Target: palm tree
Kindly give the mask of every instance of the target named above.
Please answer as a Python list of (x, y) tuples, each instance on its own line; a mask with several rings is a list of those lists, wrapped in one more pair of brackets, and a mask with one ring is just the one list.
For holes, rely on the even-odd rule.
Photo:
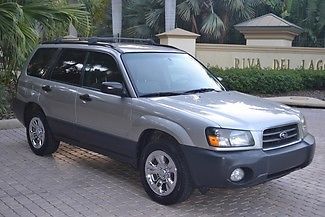
[(293, 8), (292, 6), (295, 6), (295, 0), (267, 0), (265, 1), (266, 5), (267, 5), (271, 7), (273, 11), (271, 12), (278, 14), (283, 18), (285, 18), (289, 17), (291, 13)]
[[(224, 42), (227, 37), (229, 31), (234, 23), (249, 19), (255, 16), (255, 8), (266, 0), (179, 0), (176, 9), (176, 16), (177, 26), (181, 27), (200, 34), (205, 38), (217, 39), (221, 42)], [(131, 21), (126, 21), (127, 27), (126, 29), (128, 34), (132, 36), (142, 36), (142, 37), (154, 35), (165, 30), (161, 26), (161, 22), (164, 17), (163, 7), (165, 2), (166, 16), (166, 31), (168, 23), (167, 20), (170, 14), (172, 14), (172, 4), (177, 1), (165, 0), (129, 0), (127, 3), (126, 12), (128, 19), (132, 18)]]
[(67, 33), (69, 24), (72, 23), (78, 30), (81, 35), (88, 35), (90, 26), (88, 15), (83, 5), (79, 4), (67, 4), (63, 1), (52, 1), (48, 0), (40, 1), (28, 1), (28, 3), (22, 3), (26, 1), (0, 0), (0, 62), (2, 65), (0, 72), (0, 77), (8, 77), (8, 80), (17, 78), (14, 75), (18, 70), (29, 54), (39, 42), (39, 40), (49, 39), (68, 34)]
[(86, 9), (89, 13), (90, 23), (91, 21), (91, 27), (90, 34), (93, 35), (104, 35), (108, 33), (106, 32), (111, 32), (112, 21), (111, 20), (112, 15), (111, 14), (111, 0), (78, 0), (80, 4), (81, 3), (84, 4)]
[[(198, 0), (193, 0), (191, 1), (184, 1), (178, 5), (179, 14), (181, 19), (186, 22), (191, 24), (192, 28), (191, 28), (193, 32), (199, 33), (207, 37), (218, 38), (220, 37), (225, 28), (224, 22), (221, 18), (217, 13), (216, 8), (219, 1), (207, 0), (202, 1)], [(218, 7), (224, 7), (226, 6), (219, 3)], [(222, 13), (223, 13), (223, 10), (218, 10)]]
[(173, 29), (175, 29), (176, 10), (176, 0), (165, 0), (165, 31), (169, 31)]
[(325, 27), (325, 0), (267, 0), (266, 3), (270, 7), (270, 11), (304, 28), (305, 32), (298, 36), (296, 44), (298, 46), (317, 46), (324, 47), (325, 39), (324, 41)]
[(125, 30), (126, 34), (132, 37), (141, 37), (145, 38), (150, 37), (154, 37), (156, 33), (165, 32), (164, 8), (164, 0), (128, 0), (125, 9), (124, 21), (126, 26)]
[(112, 0), (111, 5), (112, 3), (112, 22), (113, 36), (115, 37), (119, 37), (121, 35), (122, 27), (122, 0)]

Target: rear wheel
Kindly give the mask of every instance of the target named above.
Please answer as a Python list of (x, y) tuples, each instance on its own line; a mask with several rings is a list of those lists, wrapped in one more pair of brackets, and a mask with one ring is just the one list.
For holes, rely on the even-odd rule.
[(29, 114), (28, 114), (27, 118), (26, 131), (28, 142), (31, 149), (36, 155), (45, 156), (43, 155), (48, 155), (54, 153), (57, 149), (59, 145), (59, 141), (56, 140), (53, 136), (51, 132), (45, 117), (43, 113), (39, 111), (34, 111), (33, 113)]
[(181, 155), (177, 151), (173, 146), (179, 144), (154, 143), (156, 144), (149, 144), (144, 148), (141, 159), (140, 163), (141, 175), (141, 179), (144, 187), (148, 195), (155, 201), (159, 203), (164, 205), (168, 205), (177, 203), (181, 202), (185, 200), (189, 197), (192, 192), (192, 187), (190, 179), (190, 175), (186, 165), (182, 159)]

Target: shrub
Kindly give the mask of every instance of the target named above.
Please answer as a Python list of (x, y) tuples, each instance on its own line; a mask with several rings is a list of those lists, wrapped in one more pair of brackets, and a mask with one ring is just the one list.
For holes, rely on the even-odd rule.
[(302, 78), (305, 89), (312, 90), (325, 90), (325, 71), (298, 71), (299, 74)]
[(7, 104), (8, 106), (7, 100), (5, 88), (0, 82), (0, 117), (4, 116), (7, 112)]
[(223, 78), (222, 82), (227, 89), (232, 90), (236, 90), (242, 92), (256, 94), (269, 94), (286, 93), (291, 91), (308, 90), (325, 90), (325, 71), (299, 70), (281, 70), (259, 69), (255, 68), (239, 69), (226, 69), (226, 70), (215, 68), (210, 68), (211, 71), (215, 76)]

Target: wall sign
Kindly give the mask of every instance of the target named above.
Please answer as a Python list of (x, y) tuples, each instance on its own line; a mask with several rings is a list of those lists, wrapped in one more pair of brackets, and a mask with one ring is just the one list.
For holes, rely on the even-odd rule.
[(235, 58), (234, 61), (234, 68), (241, 68), (239, 69), (255, 67), (262, 69), (260, 68), (270, 68), (278, 70), (283, 69), (300, 69), (321, 70), (325, 70), (325, 60), (312, 60), (308, 61), (303, 59), (299, 67), (292, 67), (290, 63), (291, 63), (291, 59), (273, 59), (272, 63), (274, 63), (272, 65), (265, 67), (261, 67), (265, 65), (260, 58)]

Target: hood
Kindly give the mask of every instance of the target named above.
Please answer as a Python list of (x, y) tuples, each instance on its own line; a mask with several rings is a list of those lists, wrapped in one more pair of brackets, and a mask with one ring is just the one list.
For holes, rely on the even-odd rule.
[(181, 116), (177, 118), (180, 122), (182, 118), (191, 118), (191, 116), (205, 120), (211, 125), (218, 127), (234, 129), (255, 130), (263, 130), (272, 127), (292, 123), (298, 123), (300, 119), (299, 116), (299, 111), (293, 109), (287, 106), (264, 99), (233, 91), (224, 91), (222, 92), (210, 92), (188, 95), (184, 95), (165, 97), (147, 98), (151, 105), (156, 106), (163, 107), (177, 111), (179, 115), (185, 114), (187, 117)]

